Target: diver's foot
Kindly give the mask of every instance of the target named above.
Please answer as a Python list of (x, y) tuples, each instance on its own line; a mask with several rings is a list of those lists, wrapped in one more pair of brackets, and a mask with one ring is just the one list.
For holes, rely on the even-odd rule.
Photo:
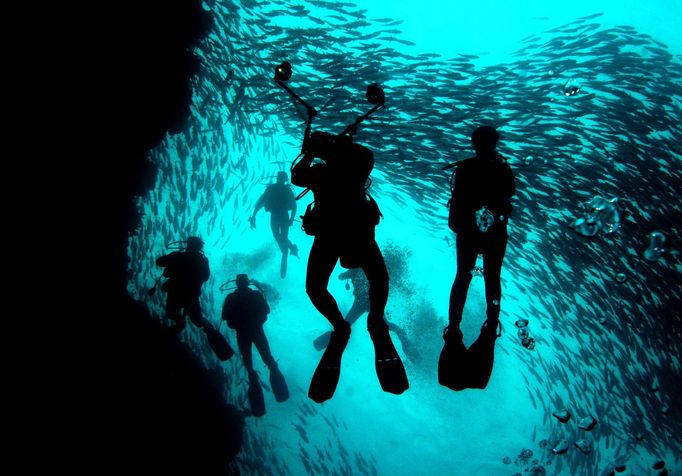
[(263, 416), (266, 412), (264, 398), (258, 375), (254, 370), (248, 371), (249, 379), (248, 397), (249, 403), (253, 416), (258, 417)]
[(270, 385), (273, 393), (275, 397), (276, 401), (281, 402), (288, 400), (289, 396), (289, 390), (283, 375), (277, 365), (275, 361), (269, 365), (270, 376)]
[(332, 398), (339, 381), (342, 356), (348, 341), (350, 334), (350, 325), (346, 334), (339, 325), (340, 331), (334, 330), (331, 334), (329, 343), (314, 373), (310, 386), (308, 394), (309, 398), (318, 403), (321, 403)]
[(402, 360), (396, 350), (389, 333), (388, 328), (385, 322), (380, 322), (369, 326), (369, 331), (375, 350), (375, 366), (377, 375), (382, 389), (386, 392), (396, 394), (401, 394), (409, 388), (409, 384)]
[(443, 333), (444, 345), (440, 355), (438, 367), (438, 378), (440, 384), (456, 391), (462, 390), (468, 387), (468, 373), (467, 350), (463, 342), (463, 335), (459, 327), (449, 326), (444, 329)]
[(299, 258), (297, 245), (296, 245), (292, 243), (290, 246), (290, 254), (296, 257), (297, 258)]

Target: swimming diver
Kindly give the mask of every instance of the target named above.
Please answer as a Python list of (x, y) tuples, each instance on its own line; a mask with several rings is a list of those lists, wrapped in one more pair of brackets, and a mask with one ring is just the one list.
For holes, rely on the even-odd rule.
[[(477, 156), (459, 162), (455, 169), (449, 213), (449, 228), (456, 234), (457, 268), (456, 276), (451, 289), (449, 309), (449, 325), (444, 329), (443, 338), (445, 342), (439, 363), (439, 383), (455, 390), (466, 388), (485, 388), (489, 380), (493, 364), (495, 340), (498, 336), (501, 293), (500, 275), (507, 242), (507, 223), (512, 210), (510, 200), (515, 191), (515, 179), (509, 164), (495, 151), (500, 136), (494, 127), (482, 126), (474, 130), (471, 139)], [(477, 341), (466, 351), (460, 326), (467, 293), (478, 253), (483, 255), (483, 275), (485, 283), (486, 307), (486, 318)]]
[[(392, 342), (384, 315), (384, 309), (388, 298), (389, 278), (383, 257), (375, 240), (375, 228), (381, 216), (376, 202), (367, 195), (365, 185), (374, 164), (373, 153), (367, 148), (352, 142), (352, 137), (344, 134), (336, 135), (317, 131), (305, 138), (302, 159), (293, 166), (291, 180), (294, 185), (309, 188), (314, 194), (314, 206), (307, 209), (303, 219), (304, 230), (314, 238), (307, 265), (306, 290), (315, 308), (327, 318), (333, 327), (329, 343), (314, 374), (309, 391), (309, 397), (319, 403), (332, 397), (339, 379), (341, 358), (350, 336), (350, 325), (343, 317), (334, 298), (327, 289), (329, 278), (338, 260), (345, 269), (362, 268), (369, 282), (369, 301), (368, 329), (375, 348), (375, 367), (383, 390), (395, 394), (403, 393), (409, 386), (403, 365)], [(321, 163), (312, 163), (317, 158), (321, 159)]]
[(156, 260), (156, 264), (165, 268), (162, 277), (168, 278), (162, 286), (162, 290), (167, 293), (166, 308), (167, 317), (175, 323), (170, 329), (179, 334), (186, 326), (186, 315), (198, 327), (203, 329), (209, 344), (219, 359), (225, 361), (232, 357), (234, 351), (219, 330), (213, 327), (211, 323), (203, 317), (199, 298), (201, 294), (202, 284), (207, 281), (210, 275), (208, 260), (203, 252), (204, 242), (199, 237), (191, 236), (185, 240), (186, 248), (182, 251), (175, 251), (160, 257)]
[[(351, 325), (361, 317), (365, 313), (370, 311), (370, 302), (368, 294), (368, 283), (366, 278), (359, 268), (346, 270), (337, 277), (343, 280), (349, 280), (352, 284), (353, 289), (352, 291), (354, 299), (352, 304), (344, 319)], [(401, 343), (404, 352), (409, 356), (411, 347), (410, 346), (406, 331), (392, 322), (387, 322), (389, 327), (389, 331), (397, 335)], [(327, 331), (316, 338), (313, 343), (316, 350), (324, 350), (330, 341), (331, 332)], [(348, 283), (346, 287), (348, 290)]]
[(252, 345), (255, 345), (263, 361), (270, 370), (270, 382), (275, 398), (279, 402), (286, 401), (289, 397), (289, 391), (285, 380), (271, 352), (263, 327), (271, 308), (260, 290), (252, 290), (249, 286), (256, 283), (250, 280), (246, 274), (240, 274), (235, 278), (237, 289), (226, 297), (222, 310), (222, 319), (226, 321), (228, 326), (236, 331), (238, 346), (249, 377), (249, 389), (248, 393), (250, 405), (254, 416), (261, 416), (265, 414), (265, 407), (263, 395), (258, 375), (253, 366), (252, 353)]
[(286, 278), (288, 256), (289, 252), (298, 258), (298, 247), (290, 241), (288, 237), (289, 228), (293, 223), (297, 207), (295, 198), (289, 185), (287, 185), (287, 172), (280, 171), (277, 175), (277, 179), (276, 183), (269, 185), (261, 196), (257, 201), (252, 215), (249, 219), (250, 227), (255, 229), (255, 222), (256, 216), (261, 207), (264, 207), (266, 211), (270, 213), (270, 224), (273, 236), (279, 247), (282, 253), (280, 267), (280, 274), (281, 278)]

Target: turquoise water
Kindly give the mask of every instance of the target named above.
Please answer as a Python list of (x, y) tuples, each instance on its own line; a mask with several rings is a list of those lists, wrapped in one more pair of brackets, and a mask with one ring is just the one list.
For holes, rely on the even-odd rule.
[[(146, 291), (159, 273), (153, 260), (166, 252), (164, 244), (194, 234), (204, 237), (212, 274), (201, 298), (206, 317), (217, 325), (224, 296), (218, 287), (242, 271), (269, 285), (267, 295), (272, 311), (264, 329), (292, 392), (289, 401), (278, 404), (266, 390), (266, 416), (246, 419), (245, 445), (237, 460), (242, 474), (477, 474), (486, 475), (545, 474), (577, 475), (606, 474), (616, 464), (626, 464), (629, 474), (658, 474), (651, 465), (662, 459), (673, 474), (680, 472), (680, 342), (681, 266), (675, 244), (680, 235), (682, 40), (674, 31), (682, 9), (678, 2), (616, 3), (575, 2), (552, 6), (543, 2), (490, 2), (444, 7), (437, 2), (420, 2), (417, 6), (399, 2), (205, 2), (216, 18), (216, 29), (197, 51), (204, 64), (196, 80), (193, 116), (185, 133), (170, 137), (151, 154), (160, 171), (155, 190), (139, 202), (145, 214), (139, 233), (131, 238), (131, 292), (163, 317), (161, 296), (148, 297)], [(299, 247), (301, 259), (290, 257), (288, 278), (279, 278), (279, 252), (269, 230), (269, 218), (262, 210), (252, 231), (247, 221), (262, 190), (297, 155), (305, 121), (288, 96), (272, 82), (273, 67), (284, 59), (295, 66), (289, 85), (320, 111), (314, 127), (337, 132), (371, 107), (364, 100), (365, 85), (376, 81), (385, 88), (387, 106), (360, 126), (356, 140), (376, 152), (372, 191), (385, 217), (377, 228), (377, 240), (386, 257), (392, 282), (386, 317), (404, 332), (393, 336), (409, 376), (411, 388), (400, 397), (382, 392), (374, 372), (373, 351), (362, 317), (355, 326), (344, 357), (340, 383), (333, 399), (319, 406), (307, 399), (307, 388), (320, 355), (311, 342), (330, 326), (310, 303), (304, 289), (306, 259), (312, 240), (295, 225), (289, 236)], [(448, 174), (441, 167), (471, 155), (468, 137), (476, 124), (493, 121), (502, 133), (501, 151), (508, 159), (518, 179), (509, 242), (502, 274), (504, 335), (497, 341), (495, 367), (487, 389), (456, 392), (438, 385), (436, 372), (451, 285), (456, 269), (452, 234), (447, 227)], [(581, 204), (595, 196), (618, 197), (629, 211), (619, 230), (586, 238), (568, 228), (583, 213)], [(190, 325), (182, 338), (223, 379), (228, 403), (247, 409), (245, 372), (238, 356), (221, 365), (212, 355), (203, 335)], [(462, 325), (467, 345), (476, 338), (484, 315), (483, 278), (473, 278)], [(345, 314), (354, 300), (336, 268), (329, 287)], [(655, 260), (644, 259), (650, 234), (657, 229), (668, 236), (667, 251)], [(522, 347), (513, 322), (525, 317), (537, 345), (532, 351)], [(593, 415), (599, 423), (590, 433), (578, 429), (579, 418)], [(574, 417), (563, 425), (551, 413), (567, 407)], [(566, 454), (552, 455), (551, 449), (564, 438), (570, 444)], [(572, 444), (584, 438), (594, 449), (585, 455)], [(256, 368), (265, 382), (268, 372), (256, 354)], [(571, 81), (581, 90), (567, 97), (564, 86)], [(312, 198), (309, 194), (298, 203), (301, 213)], [(236, 349), (235, 335), (221, 328)]]

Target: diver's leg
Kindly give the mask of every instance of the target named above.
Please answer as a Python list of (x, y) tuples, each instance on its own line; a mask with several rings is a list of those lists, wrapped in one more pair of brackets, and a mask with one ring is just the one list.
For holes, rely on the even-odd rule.
[(272, 355), (271, 350), (262, 326), (260, 326), (254, 330), (252, 336), (254, 345), (255, 345), (264, 363), (270, 368), (276, 365), (275, 359)]
[(204, 325), (204, 321), (200, 304), (198, 297), (195, 301), (185, 307), (186, 312), (192, 323), (201, 329)]
[(484, 250), (483, 257), (483, 272), (485, 283), (485, 287), (487, 310), (487, 319), (496, 329), (500, 311), (501, 289), (501, 270), (506, 249), (507, 239), (507, 234), (506, 227), (494, 231), (494, 234), (489, 237)]
[(355, 296), (353, 303), (346, 316), (345, 320), (351, 325), (363, 315), (364, 313), (369, 311), (369, 302), (367, 296)]
[(288, 261), (288, 254), (289, 250), (288, 241), (285, 236), (283, 230), (286, 230), (287, 221), (283, 221), (282, 216), (272, 213), (271, 214), (271, 229), (274, 237), (281, 251), (280, 272), (281, 278), (285, 278), (287, 273)]
[(320, 237), (316, 237), (314, 241), (310, 252), (307, 269), (306, 284), (306, 291), (309, 296), (312, 303), (321, 314), (326, 317), (335, 329), (345, 334), (350, 333), (350, 326), (345, 322), (336, 302), (327, 289), (330, 276), (338, 260), (338, 254), (332, 244)]
[(244, 366), (249, 374), (254, 373), (252, 358), (252, 351), (251, 347), (253, 342), (252, 337), (250, 333), (242, 330), (243, 331), (237, 331), (237, 341), (239, 350), (243, 360)]
[(457, 269), (456, 276), (451, 289), (449, 309), (449, 328), (455, 330), (459, 330), (468, 290), (472, 277), (471, 270), (475, 264), (477, 255), (476, 248), (473, 237), (465, 235), (461, 232), (457, 234), (456, 244), (457, 250)]
[(283, 234), (283, 230), (286, 226), (286, 222), (282, 220), (282, 216), (278, 215), (275, 213), (271, 213), (271, 219), (270, 223), (273, 236), (279, 247), (281, 252), (284, 254), (288, 253), (288, 241)]
[(289, 391), (284, 377), (278, 367), (277, 363), (273, 357), (265, 334), (262, 325), (253, 331), (253, 341), (260, 354), (262, 359), (269, 369), (269, 377), (271, 388), (276, 400), (280, 402), (286, 401), (289, 397)]
[(387, 327), (384, 317), (384, 310), (387, 302), (389, 290), (389, 275), (382, 255), (376, 242), (373, 240), (366, 253), (363, 262), (361, 266), (369, 282), (369, 304), (368, 329), (376, 326), (383, 327)]
[(384, 317), (384, 312), (387, 301), (389, 288), (389, 277), (384, 260), (376, 242), (372, 240), (363, 257), (361, 265), (369, 283), (370, 308), (368, 318), (368, 328), (375, 352), (375, 367), (380, 384), (384, 391), (396, 394), (400, 394), (409, 388), (409, 384), (402, 361), (395, 348), (388, 330), (388, 325)]
[(185, 317), (182, 315), (180, 302), (174, 294), (169, 293), (167, 297), (166, 305), (166, 309), (167, 317), (175, 323), (171, 326), (171, 330), (177, 332), (181, 332), (185, 327)]
[(289, 250), (292, 255), (298, 257), (298, 248), (293, 242), (289, 240), (288, 235), (290, 226), (289, 223), (289, 217), (285, 215), (282, 227), (282, 235), (283, 239), (286, 243)]

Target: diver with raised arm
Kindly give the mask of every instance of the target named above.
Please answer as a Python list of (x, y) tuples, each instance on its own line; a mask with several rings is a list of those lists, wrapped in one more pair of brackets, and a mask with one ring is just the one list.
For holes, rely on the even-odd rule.
[[(378, 377), (383, 390), (395, 394), (403, 393), (409, 386), (402, 362), (393, 345), (384, 316), (384, 311), (388, 296), (389, 278), (382, 254), (375, 240), (375, 227), (379, 222), (381, 215), (376, 203), (367, 193), (367, 183), (374, 164), (373, 152), (351, 140), (356, 126), (384, 103), (383, 91), (374, 83), (368, 88), (367, 99), (376, 106), (370, 112), (359, 118), (341, 134), (335, 135), (324, 132), (310, 132), (311, 123), (316, 111), (291, 92), (293, 96), (308, 108), (308, 118), (302, 151), (302, 158), (292, 166), (291, 184), (312, 190), (315, 203), (307, 209), (303, 219), (304, 232), (315, 237), (307, 263), (306, 290), (314, 306), (334, 326), (329, 343), (314, 374), (309, 391), (309, 397), (319, 403), (332, 397), (339, 381), (341, 358), (350, 336), (350, 325), (343, 317), (334, 298), (327, 289), (331, 274), (338, 261), (346, 269), (362, 268), (369, 282), (370, 308), (368, 318), (368, 329), (375, 348), (375, 364)], [(284, 63), (277, 68), (275, 79), (288, 91), (292, 91), (281, 82), (291, 76), (290, 64)], [(287, 65), (288, 69), (283, 76), (279, 68)]]

